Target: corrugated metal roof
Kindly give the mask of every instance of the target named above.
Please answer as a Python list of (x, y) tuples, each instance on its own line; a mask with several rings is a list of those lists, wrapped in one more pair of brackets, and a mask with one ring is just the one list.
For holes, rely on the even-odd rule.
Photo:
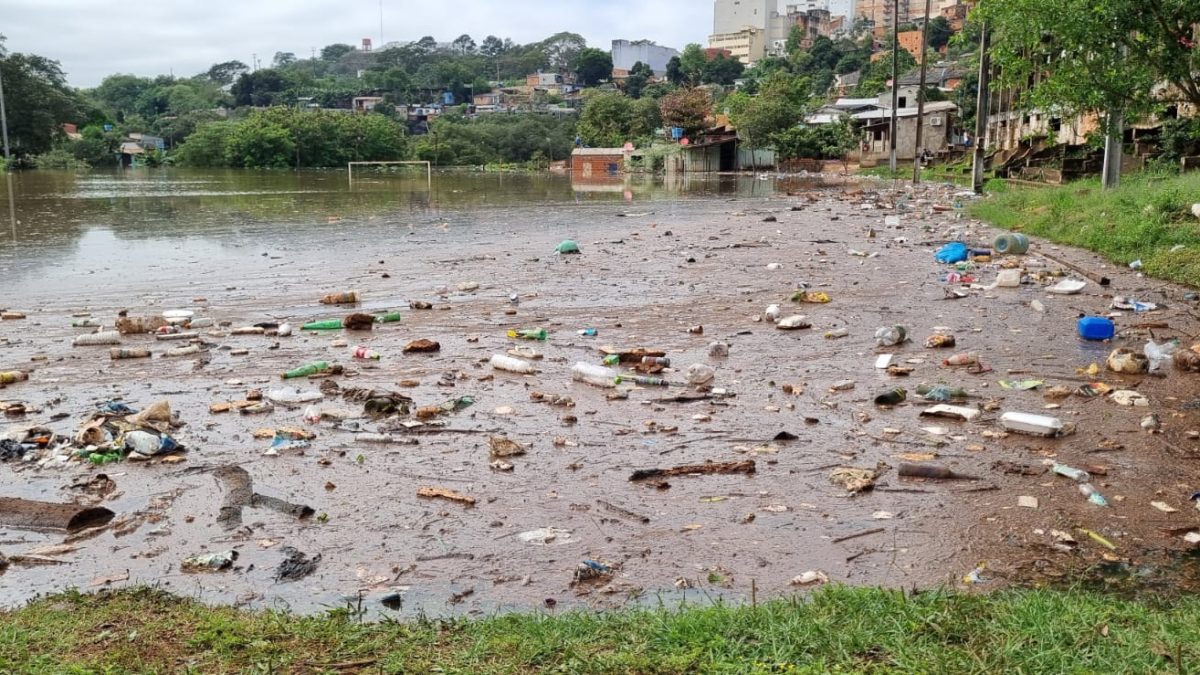
[[(939, 101), (926, 103), (923, 110), (925, 114), (958, 110), (958, 106), (952, 102), (946, 101)], [(890, 109), (881, 109), (862, 112), (852, 116), (858, 120), (866, 120), (890, 118), (891, 114)], [(918, 113), (918, 108), (913, 107), (903, 108), (897, 110), (897, 117), (915, 117)]]

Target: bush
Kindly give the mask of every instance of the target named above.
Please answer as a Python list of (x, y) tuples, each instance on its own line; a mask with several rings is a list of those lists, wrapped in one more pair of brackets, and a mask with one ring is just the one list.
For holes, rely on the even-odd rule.
[(60, 146), (54, 148), (47, 152), (33, 157), (31, 161), (33, 168), (47, 170), (63, 170), (68, 171), (85, 170), (90, 168), (87, 162), (76, 158), (69, 149)]

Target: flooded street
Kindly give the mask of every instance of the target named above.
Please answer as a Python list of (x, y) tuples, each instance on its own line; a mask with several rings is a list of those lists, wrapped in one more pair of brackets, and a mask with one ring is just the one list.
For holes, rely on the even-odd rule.
[[(1112, 278), (1109, 288), (1090, 282), (1079, 295), (1048, 295), (1041, 284), (967, 291), (953, 300), (933, 251), (948, 240), (988, 246), (996, 233), (957, 214), (953, 187), (910, 196), (886, 183), (818, 184), (746, 176), (584, 185), (557, 176), (439, 174), (346, 181), (345, 173), (161, 173), (17, 175), (0, 214), (10, 235), (0, 238), (1, 309), (27, 313), (25, 320), (0, 321), (0, 371), (27, 370), (31, 378), (0, 390), (0, 401), (22, 401), (28, 411), (5, 419), (12, 438), (39, 424), (70, 440), (110, 400), (141, 410), (165, 399), (184, 425), (170, 434), (187, 448), (178, 463), (59, 461), (71, 448), (50, 449), (0, 464), (0, 497), (103, 505), (117, 514), (111, 525), (79, 535), (0, 525), (0, 553), (13, 557), (68, 542), (69, 550), (11, 565), (0, 577), (0, 603), (9, 606), (58, 589), (150, 584), (210, 602), (313, 611), (359, 602), (372, 614), (437, 616), (482, 611), (777, 596), (798, 590), (791, 580), (811, 570), (847, 584), (916, 588), (955, 584), (984, 561), (978, 588), (1079, 578), (1188, 586), (1200, 579), (1183, 533), (1200, 522), (1189, 496), (1199, 488), (1200, 377), (1165, 366), (1149, 376), (1102, 372), (1111, 348), (1179, 337), (1187, 349), (1200, 333), (1188, 289), (1141, 277), (1084, 252), (1037, 242), (1022, 259), (1030, 275), (1063, 269), (1060, 260)], [(200, 330), (201, 354), (164, 358), (163, 352), (187, 344), (128, 334), (119, 347), (151, 349), (154, 359), (110, 360), (108, 346), (72, 347), (83, 314), (111, 327), (122, 309), (137, 317), (185, 309), (216, 323)], [(599, 388), (571, 380), (574, 363), (601, 363), (600, 347), (659, 350), (672, 362), (660, 376), (679, 386)], [(475, 403), (416, 428), (414, 415), (369, 420), (349, 389), (398, 392), (417, 408), (469, 396)], [(304, 422), (306, 404), (257, 414), (210, 413), (210, 405), (286, 386), (321, 392), (319, 425)], [(221, 520), (231, 465), (245, 469), (257, 493), (313, 508), (304, 519), (249, 501), (234, 529)], [(982, 414), (972, 422), (919, 416), (931, 406), (915, 394), (919, 383), (961, 386)], [(1118, 312), (1114, 344), (1083, 342), (1074, 327), (1080, 314), (1107, 315), (1114, 295), (1164, 306), (1153, 313)], [(518, 346), (507, 331), (545, 328), (549, 340), (518, 343), (541, 353), (534, 376), (495, 371), (488, 359)], [(1004, 433), (998, 417), (1012, 411), (1052, 415), (1075, 426), (1075, 433), (1056, 439)], [(753, 472), (630, 481), (633, 471), (711, 462), (754, 462)], [(1148, 397), (1149, 407), (1122, 406), (1105, 397), (1047, 397), (1048, 390), (1098, 381)], [(299, 331), (304, 322), (399, 310), (403, 320), (361, 331)], [(1048, 459), (1086, 470), (1110, 505), (1095, 506), (1070, 479), (1051, 473)], [(901, 462), (935, 463), (979, 480), (916, 480), (896, 475)], [(299, 427), (317, 434), (308, 447), (277, 450), (255, 430)], [(201, 574), (181, 570), (184, 558), (230, 550), (239, 553), (232, 569)], [(840, 466), (879, 471), (873, 489), (853, 495), (829, 478)], [(279, 373), (322, 359), (345, 367), (340, 377), (282, 382)], [(276, 579), (288, 546), (319, 562), (296, 581)], [(284, 321), (298, 328), (292, 337), (232, 334), (237, 327)], [(761, 318), (772, 303), (812, 328), (785, 332)], [(913, 341), (889, 349), (876, 346), (877, 328), (904, 325)], [(975, 352), (988, 367), (978, 374), (942, 364), (956, 352)], [(686, 385), (693, 363), (715, 369), (711, 392)], [(497, 459), (488, 453), (493, 436), (516, 441), (526, 453)], [(417, 496), (427, 486), (473, 497), (474, 506)], [(359, 306), (322, 306), (321, 296), (352, 290), (362, 294)], [(355, 431), (386, 431), (416, 444), (363, 443)], [(956, 349), (925, 349), (925, 339), (943, 327), (957, 338)], [(908, 400), (890, 409), (874, 405), (876, 394), (905, 387)], [(576, 572), (585, 560), (601, 561), (612, 573), (579, 581)], [(789, 301), (800, 287), (829, 294), (828, 305)], [(884, 352), (912, 374), (898, 378), (875, 366)], [(403, 353), (419, 338), (441, 343), (435, 353)], [(999, 380), (1042, 380), (1034, 390), (1004, 389)], [(997, 278), (995, 263), (971, 271), (984, 286)], [(582, 255), (555, 255), (556, 245), (577, 241)], [(357, 345), (380, 353), (379, 361), (353, 359)], [(1159, 415), (1162, 434), (1141, 428), (1148, 413)], [(709, 353), (713, 342), (729, 344), (727, 357)]]

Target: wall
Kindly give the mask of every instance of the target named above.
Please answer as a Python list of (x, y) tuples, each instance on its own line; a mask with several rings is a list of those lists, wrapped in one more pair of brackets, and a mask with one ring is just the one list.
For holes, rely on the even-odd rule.
[(748, 26), (765, 30), (774, 4), (773, 0), (715, 0), (714, 7), (714, 22), (713, 35), (735, 33)]
[(923, 39), (921, 30), (915, 31), (905, 31), (897, 34), (900, 47), (910, 53), (919, 63), (921, 56)]
[(572, 171), (575, 176), (584, 178), (593, 177), (599, 177), (621, 175), (624, 171), (624, 157), (622, 153), (613, 155), (576, 155), (572, 157)]
[(631, 70), (635, 64), (639, 61), (651, 67), (657, 75), (664, 75), (670, 58), (681, 55), (677, 50), (650, 43), (640, 42), (632, 42), (625, 40), (613, 40), (612, 45), (612, 57), (615, 70)]
[(763, 58), (766, 54), (766, 30), (752, 28), (729, 34), (715, 34), (709, 37), (709, 48), (727, 50), (734, 57), (749, 65)]

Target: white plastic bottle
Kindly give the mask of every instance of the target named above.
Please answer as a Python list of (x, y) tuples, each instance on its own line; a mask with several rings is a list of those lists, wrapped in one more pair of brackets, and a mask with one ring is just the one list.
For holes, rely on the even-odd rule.
[(507, 372), (519, 374), (533, 374), (537, 372), (536, 367), (532, 363), (516, 358), (509, 356), (496, 354), (490, 359), (490, 365), (495, 369)]
[(617, 384), (618, 372), (609, 368), (579, 361), (572, 369), (572, 378), (576, 381), (586, 383), (594, 386), (606, 388), (615, 388)]

